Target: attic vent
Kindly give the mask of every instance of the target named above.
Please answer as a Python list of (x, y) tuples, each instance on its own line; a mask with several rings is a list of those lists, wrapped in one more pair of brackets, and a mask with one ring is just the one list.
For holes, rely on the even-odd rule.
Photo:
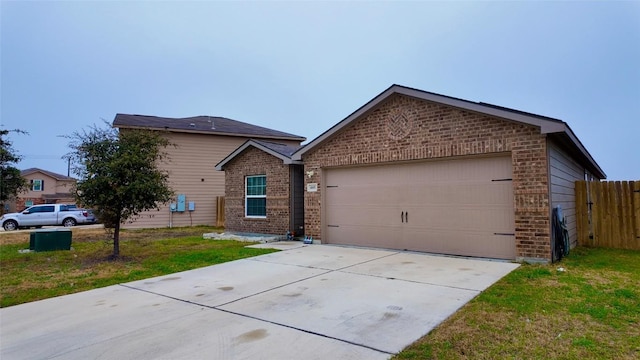
[(188, 125), (192, 128), (195, 128), (195, 123), (190, 123), (190, 125)]

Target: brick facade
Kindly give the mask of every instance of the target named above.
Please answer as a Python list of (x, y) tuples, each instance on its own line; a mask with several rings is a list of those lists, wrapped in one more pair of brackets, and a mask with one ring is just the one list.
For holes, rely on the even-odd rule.
[[(406, 161), (505, 153), (512, 154), (516, 245), (518, 259), (550, 259), (550, 211), (546, 136), (540, 133), (539, 127), (504, 120), (398, 94), (394, 94), (372, 111), (356, 121), (308, 153), (304, 155), (305, 183), (317, 183), (319, 192), (305, 192), (305, 226), (307, 234), (321, 240), (322, 169), (329, 167), (375, 164), (396, 161)], [(227, 197), (233, 183), (227, 178)], [(235, 185), (244, 183), (235, 179)]]
[[(284, 164), (282, 160), (253, 147), (249, 147), (225, 166), (225, 229), (232, 231), (285, 235), (290, 228), (290, 166)], [(265, 219), (245, 217), (245, 177), (253, 175), (266, 175), (267, 188), (266, 201), (267, 214)]]
[(19, 197), (21, 198), (17, 198), (15, 208), (16, 206), (16, 211), (20, 211), (28, 207), (26, 203), (27, 201), (31, 201), (32, 205), (39, 205), (44, 204), (46, 203), (44, 199), (42, 198), (25, 198)]

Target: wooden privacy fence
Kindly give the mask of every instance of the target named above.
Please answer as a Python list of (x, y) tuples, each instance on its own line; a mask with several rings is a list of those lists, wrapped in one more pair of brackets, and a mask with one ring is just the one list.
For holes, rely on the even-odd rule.
[(596, 247), (608, 247), (626, 249), (640, 250), (640, 181), (590, 181), (577, 181), (575, 186), (578, 241), (580, 245)]
[(216, 196), (216, 227), (224, 227), (225, 223), (225, 197), (218, 196), (217, 198)]

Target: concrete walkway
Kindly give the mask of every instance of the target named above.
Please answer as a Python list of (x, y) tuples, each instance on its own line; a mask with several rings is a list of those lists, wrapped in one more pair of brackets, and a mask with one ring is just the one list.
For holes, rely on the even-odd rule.
[(123, 284), (31, 303), (0, 309), (0, 359), (206, 359), (386, 359), (421, 337), (486, 288), (518, 266), (511, 263), (382, 250), (316, 245), (305, 246), (295, 242), (266, 244), (257, 246), (281, 247), (284, 251), (155, 278)]

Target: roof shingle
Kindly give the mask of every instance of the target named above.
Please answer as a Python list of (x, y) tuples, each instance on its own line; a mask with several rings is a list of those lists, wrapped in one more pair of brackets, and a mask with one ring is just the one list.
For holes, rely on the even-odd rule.
[(33, 173), (40, 172), (48, 176), (56, 179), (57, 180), (77, 180), (72, 177), (56, 173), (38, 168), (28, 168), (20, 171), (21, 176), (25, 176), (29, 175)]
[(303, 141), (307, 139), (304, 137), (271, 129), (250, 124), (222, 117), (205, 116), (201, 116), (182, 118), (171, 118), (142, 115), (119, 114), (114, 117), (113, 126), (119, 128), (146, 128), (158, 130), (162, 130), (182, 132), (193, 132), (233, 136), (244, 136), (256, 138), (281, 139)]
[(301, 145), (296, 146), (277, 143), (252, 139), (255, 142), (273, 151), (289, 158), (291, 158), (292, 154), (302, 147)]

